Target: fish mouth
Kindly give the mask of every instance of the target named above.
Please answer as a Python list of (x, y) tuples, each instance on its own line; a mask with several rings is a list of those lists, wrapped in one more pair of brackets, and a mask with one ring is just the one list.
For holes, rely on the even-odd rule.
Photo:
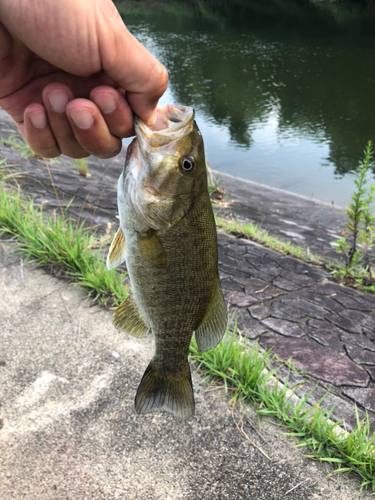
[(137, 116), (134, 117), (134, 126), (137, 137), (140, 143), (141, 148), (148, 151), (153, 151), (157, 148), (167, 152), (168, 146), (182, 137), (188, 134), (194, 125), (194, 109), (189, 107), (165, 104), (167, 105), (157, 105), (157, 120), (154, 126), (149, 127)]

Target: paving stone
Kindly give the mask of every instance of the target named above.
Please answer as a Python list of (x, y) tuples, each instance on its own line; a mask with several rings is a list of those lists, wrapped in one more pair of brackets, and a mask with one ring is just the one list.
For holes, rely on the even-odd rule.
[(220, 265), (219, 266), (219, 270), (231, 276), (235, 276), (242, 277), (244, 276), (250, 278), (251, 274), (242, 270), (240, 270), (234, 267), (223, 264), (222, 264)]
[(311, 291), (304, 291), (300, 296), (313, 303), (318, 305), (331, 312), (335, 312), (337, 313), (343, 310), (343, 306), (331, 298)]
[(329, 321), (333, 323), (343, 329), (351, 333), (355, 333), (359, 334), (363, 332), (360, 326), (352, 321), (346, 318), (344, 318), (336, 314), (327, 314), (325, 318)]
[(331, 323), (324, 320), (320, 320), (312, 318), (308, 320), (307, 325), (317, 329), (325, 330), (330, 334), (335, 334), (340, 335), (341, 333), (345, 333), (344, 331)]
[[(237, 327), (247, 338), (251, 339), (255, 339), (264, 333), (270, 331), (266, 327), (257, 321), (251, 318), (250, 314), (248, 310), (241, 309), (237, 309), (235, 312), (234, 319), (237, 323)], [(228, 316), (232, 317), (233, 309)]]
[(292, 291), (300, 289), (301, 287), (293, 282), (282, 277), (278, 277), (274, 279), (272, 283), (277, 287), (287, 291)]
[(237, 240), (236, 243), (230, 243), (225, 249), (230, 251), (230, 252), (235, 254), (238, 258), (241, 257), (247, 253), (247, 242), (245, 243), (241, 241)]
[(223, 232), (219, 231), (217, 233), (217, 238), (219, 243), (222, 244), (229, 244), (230, 240), (231, 242), (231, 237), (227, 234)]
[(302, 299), (296, 298), (289, 298), (280, 300), (273, 303), (271, 307), (273, 316), (294, 321), (307, 317), (319, 319), (323, 319), (325, 314), (325, 310), (320, 307)]
[(375, 317), (370, 314), (366, 314), (362, 312), (349, 309), (344, 309), (339, 315), (344, 318), (348, 319), (356, 323), (362, 327), (375, 332)]
[(238, 261), (230, 257), (226, 254), (224, 250), (220, 250), (220, 248), (219, 247), (218, 258), (219, 265), (221, 264), (225, 264), (225, 265), (237, 267), (238, 263)]
[(305, 274), (299, 274), (295, 272), (283, 270), (281, 273), (281, 276), (296, 284), (302, 286), (300, 287), (305, 287), (309, 286), (315, 282), (312, 278)]
[(277, 277), (278, 272), (270, 272), (266, 269), (253, 268), (250, 272), (250, 275), (257, 278), (268, 281), (272, 281), (273, 279)]
[(362, 311), (367, 311), (371, 312), (374, 307), (373, 305), (366, 301), (359, 301), (354, 299), (350, 296), (344, 293), (340, 292), (339, 292), (334, 296), (334, 300), (338, 302), (344, 306), (345, 308), (352, 309), (356, 309)]
[(240, 284), (248, 288), (252, 288), (254, 291), (261, 290), (267, 286), (267, 281), (261, 280), (257, 278), (251, 278), (243, 276), (236, 276), (232, 278), (235, 282)]
[(343, 352), (343, 346), (341, 342), (338, 334), (329, 332), (329, 329), (319, 329), (313, 328), (309, 326), (305, 326), (304, 331), (309, 337), (315, 340), (320, 344), (333, 350), (337, 352)]
[(228, 299), (230, 304), (236, 307), (242, 308), (243, 307), (249, 307), (249, 306), (258, 302), (258, 299), (250, 295), (248, 295), (242, 292), (234, 291), (236, 292), (229, 292), (228, 295)]
[(364, 334), (371, 340), (375, 341), (375, 332), (369, 331), (365, 329), (363, 329)]
[(348, 344), (364, 348), (371, 351), (375, 351), (375, 343), (370, 340), (369, 338), (362, 334), (352, 334), (344, 332), (340, 335), (342, 341), (346, 344)]
[(329, 273), (323, 270), (311, 265), (302, 262), (296, 259), (289, 257), (284, 257), (280, 259), (279, 258), (278, 263), (284, 270), (294, 272), (292, 273), (304, 274), (312, 278), (316, 282), (321, 281), (326, 278), (329, 277)]
[(355, 401), (366, 409), (370, 411), (375, 412), (375, 388), (369, 388), (367, 389), (348, 389), (343, 391), (343, 395), (344, 394)]
[(350, 296), (355, 300), (362, 302), (369, 302), (374, 308), (375, 306), (375, 297), (373, 294), (361, 292), (361, 291), (348, 287), (346, 287), (342, 286), (341, 290), (346, 294)]
[(354, 346), (347, 344), (346, 343), (345, 347), (348, 354), (351, 359), (358, 364), (375, 365), (375, 352), (370, 351), (362, 348), (363, 347)]
[(269, 317), (261, 321), (262, 324), (268, 327), (272, 330), (284, 336), (291, 337), (295, 337), (299, 338), (304, 335), (304, 331), (295, 323), (286, 320), (274, 318)]
[(318, 286), (314, 289), (315, 293), (318, 293), (324, 295), (332, 296), (336, 295), (342, 291), (344, 287), (338, 284), (333, 283), (329, 282)]
[(268, 307), (264, 306), (253, 306), (249, 308), (249, 311), (252, 317), (257, 320), (261, 320), (271, 315), (271, 311)]
[(352, 362), (347, 356), (339, 354), (314, 342), (301, 339), (284, 338), (276, 337), (271, 338), (267, 337), (263, 337), (260, 343), (268, 348), (274, 347), (274, 351), (281, 359), (286, 360), (292, 357), (292, 363), (297, 369), (306, 371), (315, 378), (331, 383), (338, 386), (345, 385), (363, 387), (367, 386), (369, 379), (368, 373), (361, 367)]
[(371, 366), (363, 365), (363, 367), (367, 370), (370, 375), (372, 381), (375, 381), (375, 366)]
[[(253, 245), (248, 244), (246, 247), (246, 251), (249, 256), (251, 256), (251, 258), (261, 258), (265, 255), (266, 251), (263, 247), (260, 247)], [(244, 257), (247, 259), (249, 259), (248, 255)]]
[(244, 287), (228, 278), (225, 278), (221, 280), (221, 286), (223, 291), (228, 291), (233, 292), (235, 291), (240, 292), (244, 292)]

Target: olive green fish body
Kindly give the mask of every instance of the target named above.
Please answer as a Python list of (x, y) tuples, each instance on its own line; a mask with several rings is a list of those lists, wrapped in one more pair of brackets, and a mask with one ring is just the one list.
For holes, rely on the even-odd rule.
[[(163, 408), (183, 419), (190, 419), (194, 414), (194, 402), (188, 358), (189, 346), (194, 331), (200, 350), (209, 349), (219, 342), (226, 328), (226, 310), (220, 287), (217, 264), (217, 240), (215, 223), (207, 188), (207, 179), (202, 138), (190, 112), (179, 138), (148, 150), (158, 158), (142, 153), (142, 133), (137, 133), (138, 140), (130, 148), (124, 171), (119, 181), (118, 194), (120, 221), (119, 239), (124, 242), (116, 246), (116, 237), (109, 254), (109, 267), (113, 267), (110, 256), (114, 255), (115, 264), (125, 258), (131, 283), (132, 295), (121, 304), (114, 317), (114, 323), (118, 328), (141, 338), (150, 327), (155, 339), (155, 353), (141, 381), (136, 397), (136, 410), (143, 413)], [(164, 113), (170, 117), (170, 106)], [(192, 171), (185, 171), (190, 165), (194, 165)], [(149, 163), (155, 163), (151, 169)], [(162, 137), (157, 141), (167, 140)]]

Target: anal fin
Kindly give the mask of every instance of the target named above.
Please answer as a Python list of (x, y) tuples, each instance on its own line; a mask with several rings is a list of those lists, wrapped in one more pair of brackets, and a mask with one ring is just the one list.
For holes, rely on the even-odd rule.
[(112, 242), (108, 253), (106, 262), (108, 271), (113, 268), (116, 267), (125, 261), (125, 257), (126, 245), (124, 233), (120, 227), (116, 233)]
[(119, 306), (114, 313), (113, 318), (113, 325), (119, 330), (138, 338), (143, 338), (150, 328), (148, 324), (145, 321), (136, 304), (132, 295), (129, 295)]
[(191, 377), (189, 365), (186, 366), (186, 373), (176, 375), (159, 371), (153, 365), (152, 360), (147, 368), (139, 385), (135, 399), (135, 408), (138, 413), (147, 413), (162, 409), (171, 413), (180, 420), (190, 420), (194, 417), (195, 409), (194, 397)]
[(195, 332), (195, 337), (199, 350), (202, 352), (209, 350), (212, 348), (216, 347), (221, 340), (227, 328), (227, 311), (220, 285), (219, 279), (217, 279), (217, 283), (211, 300), (204, 317), (201, 323)]

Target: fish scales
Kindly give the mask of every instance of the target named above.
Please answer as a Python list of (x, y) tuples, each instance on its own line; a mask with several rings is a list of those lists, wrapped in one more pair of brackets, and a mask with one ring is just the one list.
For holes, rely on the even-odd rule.
[(141, 381), (135, 400), (136, 410), (141, 413), (163, 409), (182, 419), (191, 419), (194, 414), (194, 400), (188, 359), (189, 345), (194, 331), (199, 349), (206, 350), (218, 344), (226, 328), (227, 320), (226, 310), (219, 282), (216, 227), (207, 188), (207, 177), (202, 138), (195, 122), (193, 109), (167, 105), (158, 109), (159, 130), (151, 130), (137, 118), (135, 128), (137, 137), (129, 148), (124, 170), (119, 180), (118, 195), (120, 226), (109, 252), (107, 264), (110, 269), (125, 259), (131, 283), (131, 296), (120, 305), (114, 316), (115, 327), (141, 338), (150, 327), (155, 340), (155, 353)]

